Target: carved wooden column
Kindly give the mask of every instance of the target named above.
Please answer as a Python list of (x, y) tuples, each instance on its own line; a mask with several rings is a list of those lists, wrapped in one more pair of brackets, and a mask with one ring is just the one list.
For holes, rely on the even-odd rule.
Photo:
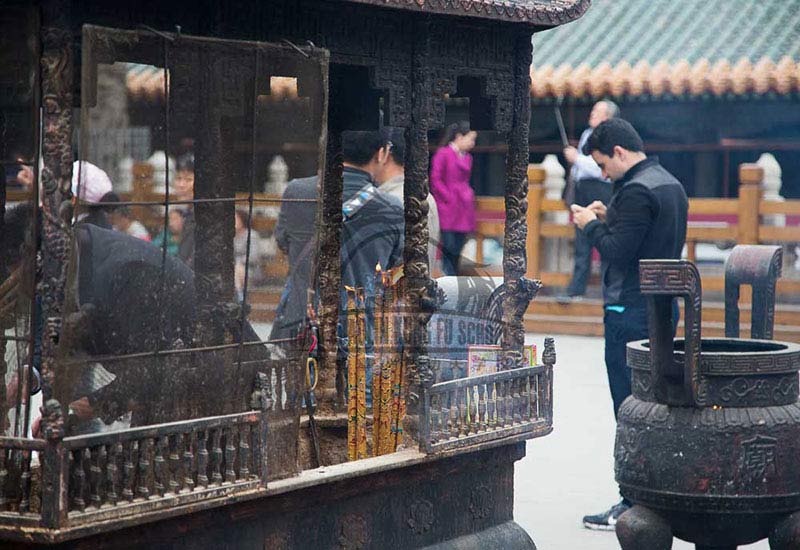
[[(341, 284), (340, 261), (343, 179), (342, 140), (336, 117), (329, 113), (329, 123), (321, 209), (318, 213), (319, 241), (318, 273), (320, 300), (319, 304), (320, 350), (319, 380), (316, 391), (320, 416), (335, 414), (343, 402), (341, 388), (337, 388), (337, 330)], [(330, 106), (335, 104), (334, 87), (331, 86)]]
[(428, 211), (427, 197), (429, 192), (428, 169), (429, 157), (427, 136), (433, 90), (430, 65), (430, 36), (428, 20), (422, 20), (416, 24), (411, 77), (411, 120), (406, 132), (406, 156), (404, 189), (405, 223), (404, 270), (406, 314), (405, 341), (405, 373), (407, 411), (404, 421), (404, 430), (411, 441), (404, 440), (407, 446), (418, 444), (425, 435), (420, 433), (420, 416), (424, 402), (424, 389), (432, 383), (433, 375), (427, 354), (427, 324), (435, 309), (437, 295), (435, 282), (430, 279), (427, 253), (428, 239), (427, 215)]
[(507, 297), (503, 305), (503, 334), (504, 368), (510, 368), (521, 365), (524, 340), (523, 316), (530, 300), (539, 288), (539, 283), (524, 278), (526, 271), (526, 244), (527, 230), (526, 221), (528, 185), (527, 178), (529, 125), (530, 121), (530, 69), (532, 54), (531, 36), (529, 32), (522, 32), (514, 39), (513, 62), (513, 100), (512, 123), (508, 138), (508, 151), (506, 160), (505, 207), (506, 214), (503, 262), (504, 283), (507, 289)]
[[(219, 311), (222, 306), (232, 302), (234, 294), (233, 254), (234, 210), (233, 203), (202, 202), (194, 205), (195, 221), (195, 244), (194, 263), (198, 321), (196, 340), (201, 345), (221, 344), (225, 335), (226, 322), (237, 322), (239, 317), (233, 312)], [(196, 137), (196, 164), (195, 199), (203, 200), (233, 198), (233, 185), (227, 184), (222, 123), (224, 103), (218, 68), (222, 60), (211, 54), (198, 66), (197, 82), (202, 90), (197, 96), (202, 107), (197, 114), (198, 131)], [(172, 101), (181, 101), (176, 97)]]
[(56, 338), (44, 337), (42, 343), (42, 389), (45, 402), (52, 397), (57, 334), (59, 330), (64, 294), (67, 260), (69, 249), (69, 227), (58, 215), (63, 200), (70, 199), (73, 156), (71, 145), (73, 97), (73, 61), (72, 38), (69, 25), (70, 3), (62, 0), (48, 0), (42, 4), (42, 24), (41, 85), (43, 134), (42, 138), (43, 182), (41, 252), (43, 270), (37, 291), (42, 297), (42, 314), (50, 331), (55, 331)]

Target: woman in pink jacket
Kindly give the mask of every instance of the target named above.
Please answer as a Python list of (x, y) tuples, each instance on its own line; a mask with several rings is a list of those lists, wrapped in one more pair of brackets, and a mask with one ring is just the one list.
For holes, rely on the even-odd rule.
[(470, 130), (469, 123), (463, 120), (447, 127), (441, 146), (431, 158), (430, 190), (436, 201), (439, 212), (441, 235), (442, 265), (445, 275), (457, 275), (460, 255), (468, 234), (474, 232), (476, 227), (475, 200), (474, 193), (470, 185), (470, 177), (473, 159), (469, 152), (475, 147), (476, 132)]

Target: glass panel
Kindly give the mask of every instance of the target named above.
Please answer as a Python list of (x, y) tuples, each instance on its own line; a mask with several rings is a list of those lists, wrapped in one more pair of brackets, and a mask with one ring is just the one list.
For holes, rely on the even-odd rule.
[[(2, 349), (0, 360), (0, 436), (31, 437), (32, 411), (38, 411), (41, 401), (40, 393), (29, 400), (29, 394), (38, 387), (37, 378), (30, 378), (29, 365), (39, 366), (39, 353), (31, 344), (31, 325), (40, 322), (40, 314), (32, 321), (32, 312), (36, 313), (36, 305), (32, 300), (34, 285), (36, 246), (33, 220), (34, 214), (33, 194), (38, 160), (38, 42), (35, 38), (39, 36), (37, 8), (13, 2), (4, 4), (0, 35), (0, 153), (0, 168), (2, 172), (0, 203), (4, 215), (0, 256), (0, 342)], [(9, 459), (12, 464), (22, 457), (16, 456)], [(14, 474), (16, 465), (8, 469)]]
[(0, 93), (0, 161), (5, 169), (6, 181), (15, 178), (16, 174), (13, 167), (7, 167), (6, 163), (10, 162), (14, 163), (21, 159), (30, 163), (35, 156), (37, 119), (36, 113), (38, 65), (38, 25), (36, 8), (12, 2), (10, 6), (4, 3), (2, 21), (0, 25)]
[[(107, 29), (88, 26), (84, 27), (81, 129), (80, 200), (74, 217), (76, 236), (67, 307), (77, 328), (59, 343), (67, 361), (55, 385), (63, 403), (89, 402), (85, 411), (73, 408), (72, 434), (248, 410), (257, 374), (262, 372), (271, 386), (274, 414), (296, 423), (305, 346), (297, 338), (304, 319), (298, 318), (289, 337), (273, 329), (274, 313), (287, 289), (307, 295), (309, 269), (303, 277), (291, 278), (288, 259), (275, 236), (288, 178), (312, 176), (311, 194), (301, 201), (287, 201), (312, 213), (301, 252), (313, 258), (317, 175), (322, 164), (327, 56), (319, 50), (209, 39)], [(139, 236), (130, 229), (131, 221), (140, 223)]]

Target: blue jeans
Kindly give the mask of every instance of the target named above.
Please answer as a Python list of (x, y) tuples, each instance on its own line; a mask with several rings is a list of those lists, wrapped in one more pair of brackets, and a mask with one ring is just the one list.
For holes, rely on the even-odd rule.
[(465, 243), (467, 234), (460, 232), (443, 230), (441, 233), (442, 267), (445, 275), (457, 275), (460, 256)]
[[(627, 343), (648, 338), (648, 322), (647, 307), (627, 307), (620, 313), (605, 308), (604, 314), (605, 360), (610, 390), (616, 419), (621, 404), (631, 393), (631, 370), (626, 361), (626, 347)], [(677, 301), (673, 301), (673, 312), (672, 317), (674, 337), (679, 317), (679, 311)]]

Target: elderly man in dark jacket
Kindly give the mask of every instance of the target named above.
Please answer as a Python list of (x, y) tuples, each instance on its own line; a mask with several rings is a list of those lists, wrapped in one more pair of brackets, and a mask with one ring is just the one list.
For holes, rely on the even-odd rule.
[[(192, 383), (179, 375), (201, 371), (188, 355), (164, 357), (159, 360), (148, 354), (155, 351), (189, 348), (194, 345), (197, 318), (194, 273), (188, 266), (149, 243), (126, 234), (86, 223), (74, 227), (74, 245), (60, 340), (60, 355), (68, 359), (60, 364), (54, 394), (64, 403), (69, 403), (75, 414), (70, 429), (71, 433), (94, 431), (131, 412), (131, 425), (144, 425), (178, 419), (184, 412), (178, 400)], [(26, 203), (7, 212), (3, 245), (7, 261), (20, 264), (20, 251), (32, 230), (32, 206)], [(253, 362), (270, 358), (270, 350), (264, 346), (248, 346), (243, 349), (241, 379), (254, 379)], [(236, 322), (227, 327), (233, 341), (255, 341), (259, 338), (248, 322), (242, 326)], [(211, 413), (224, 407), (222, 396), (218, 402), (205, 404)], [(250, 385), (236, 393), (232, 388), (226, 396), (250, 393)], [(117, 361), (107, 356), (145, 354)], [(39, 315), (35, 337), (40, 338), (43, 326)], [(200, 363), (210, 355), (195, 356)]]
[[(614, 185), (613, 194), (608, 207), (597, 201), (586, 207), (572, 206), (574, 221), (600, 253), (602, 264), (602, 285), (604, 301), (605, 358), (615, 417), (623, 400), (631, 394), (631, 373), (626, 361), (626, 346), (627, 342), (648, 338), (646, 301), (639, 287), (639, 259), (679, 259), (685, 242), (688, 210), (688, 200), (682, 184), (661, 166), (656, 158), (644, 155), (642, 139), (628, 122), (617, 118), (602, 123), (595, 130), (584, 148), (584, 153), (590, 154)], [(630, 505), (624, 500), (606, 512), (584, 517), (584, 526), (595, 529), (613, 529), (617, 519)], [(677, 306), (673, 314), (673, 327), (677, 322)]]

